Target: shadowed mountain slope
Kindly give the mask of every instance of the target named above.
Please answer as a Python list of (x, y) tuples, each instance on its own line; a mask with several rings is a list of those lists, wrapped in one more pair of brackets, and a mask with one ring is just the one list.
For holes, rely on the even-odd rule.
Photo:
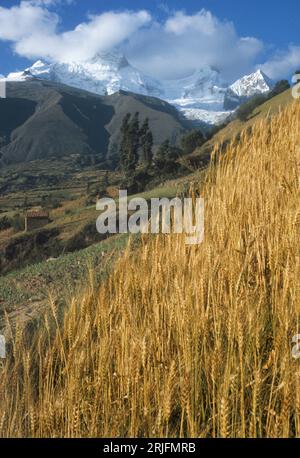
[(147, 116), (154, 136), (154, 148), (167, 138), (174, 144), (188, 125), (181, 119), (176, 109), (167, 103), (156, 98), (120, 91), (110, 96), (100, 96), (57, 83), (35, 80), (22, 82), (8, 82), (7, 87), (7, 99), (0, 99), (0, 160), (2, 164), (25, 162), (40, 159), (58, 158), (74, 154), (97, 156), (99, 161), (104, 161), (108, 158), (118, 154), (118, 145), (120, 138), (120, 127), (125, 114), (139, 112), (141, 121)]

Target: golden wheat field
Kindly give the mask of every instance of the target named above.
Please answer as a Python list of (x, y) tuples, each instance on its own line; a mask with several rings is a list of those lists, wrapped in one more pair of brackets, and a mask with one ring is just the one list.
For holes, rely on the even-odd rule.
[(215, 156), (200, 193), (205, 198), (205, 241), (199, 246), (186, 246), (184, 235), (145, 236), (138, 252), (129, 246), (108, 279), (99, 286), (90, 283), (80, 297), (73, 297), (62, 324), (54, 303), (49, 302), (49, 314), (28, 339), (19, 328), (12, 333), (12, 349), (1, 370), (0, 385), (0, 434), (4, 437), (247, 437), (300, 437), (300, 361), (292, 358), (292, 337), (299, 332), (300, 296), (300, 104), (295, 102), (271, 120), (260, 121), (251, 132), (243, 134), (240, 142), (230, 144), (222, 156)]

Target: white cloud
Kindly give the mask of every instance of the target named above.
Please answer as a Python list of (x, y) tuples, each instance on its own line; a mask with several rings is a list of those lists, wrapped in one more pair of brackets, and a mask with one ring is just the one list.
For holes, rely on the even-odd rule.
[[(114, 47), (120, 47), (134, 65), (148, 74), (158, 78), (175, 78), (188, 75), (198, 68), (209, 65), (219, 69), (224, 79), (230, 81), (254, 70), (265, 45), (254, 37), (239, 37), (233, 23), (220, 20), (210, 12), (204, 9), (192, 15), (179, 11), (171, 11), (165, 8), (165, 22), (158, 22), (146, 11), (130, 11), (116, 12), (112, 11), (97, 15), (88, 16), (86, 22), (77, 25), (73, 30), (61, 31), (61, 20), (54, 7), (60, 3), (70, 3), (74, 0), (22, 0), (18, 6), (8, 7), (0, 7), (0, 39), (11, 42), (16, 53), (33, 60), (39, 58), (62, 61), (85, 60), (90, 58), (100, 51), (107, 51)], [(299, 61), (300, 48), (292, 45), (286, 53), (277, 55), (263, 65), (264, 71), (272, 77), (285, 74)]]
[(293, 75), (294, 72), (300, 68), (300, 46), (290, 45), (288, 49), (284, 51), (280, 51), (276, 52), (274, 56), (269, 60), (263, 64), (258, 67), (263, 69), (267, 75), (274, 79), (286, 78)]
[(203, 10), (193, 15), (189, 16), (181, 12), (176, 12), (173, 17), (171, 17), (166, 21), (165, 26), (165, 30), (176, 35), (182, 36), (186, 33), (198, 31), (197, 32), (204, 35), (211, 36), (214, 34), (220, 23), (213, 16), (209, 11)]
[(32, 3), (30, 4), (35, 5), (41, 6), (39, 5), (49, 6), (56, 5), (62, 3), (70, 4), (74, 2), (76, 0), (22, 0), (25, 1), (28, 3)]
[(22, 1), (19, 6), (14, 6), (10, 8), (0, 7), (0, 39), (11, 41), (17, 43), (28, 37), (35, 35), (54, 34), (59, 21), (58, 17), (55, 13), (51, 12), (44, 8), (34, 5), (32, 2)]
[(42, 57), (60, 61), (82, 61), (91, 58), (99, 51), (105, 51), (117, 46), (125, 40), (139, 28), (149, 22), (150, 18), (149, 14), (144, 11), (133, 13), (126, 12), (122, 13), (117, 13), (111, 12), (89, 17), (89, 21), (78, 25), (74, 30), (61, 33), (45, 33), (41, 35), (34, 33), (28, 36), (24, 37), (15, 44), (15, 49), (18, 54), (31, 58)]
[(129, 12), (109, 12), (94, 16), (89, 16), (87, 21), (76, 26), (74, 30), (58, 33), (59, 18), (56, 13), (50, 12), (45, 5), (53, 4), (56, 0), (33, 0), (27, 1), (23, 0), (20, 5), (9, 8), (0, 7), (0, 39), (13, 42), (14, 49), (19, 55), (29, 58), (46, 58), (60, 61), (83, 60), (91, 58), (99, 51), (105, 51), (119, 45), (138, 29), (149, 22), (151, 18), (147, 11)]
[(31, 3), (33, 5), (39, 5), (37, 6), (44, 5), (48, 6), (56, 4), (61, 0), (24, 0), (27, 1), (29, 3)]
[(242, 38), (238, 36), (234, 26), (231, 22), (221, 21), (208, 11), (204, 9), (193, 15), (188, 15), (182, 12), (175, 12), (162, 24), (153, 22), (151, 27), (140, 31), (135, 35), (131, 37), (125, 48), (129, 58), (139, 67), (148, 73), (167, 78), (185, 76), (197, 68), (207, 65), (212, 66), (220, 70), (225, 79), (231, 80), (253, 69), (259, 55), (263, 49), (263, 43), (255, 38), (251, 37)]

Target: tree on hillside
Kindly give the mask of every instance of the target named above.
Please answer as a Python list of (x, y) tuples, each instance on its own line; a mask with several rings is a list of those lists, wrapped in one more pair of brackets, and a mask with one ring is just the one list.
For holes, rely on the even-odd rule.
[(152, 163), (153, 159), (153, 154), (152, 150), (153, 146), (153, 135), (150, 129), (149, 124), (149, 120), (150, 119), (146, 118), (140, 130), (140, 145), (142, 150), (141, 161), (146, 168), (150, 167)]
[(169, 140), (167, 139), (159, 147), (155, 157), (155, 164), (158, 169), (163, 169), (165, 165), (167, 158), (169, 147)]
[(286, 80), (281, 80), (277, 82), (274, 87), (270, 93), (269, 98), (271, 98), (289, 89), (290, 89), (290, 85), (288, 81)]
[(169, 140), (167, 138), (160, 146), (156, 154), (155, 159), (155, 164), (157, 168), (160, 172), (166, 173), (170, 173), (176, 170), (178, 166), (177, 160), (180, 156), (181, 151), (178, 147), (171, 145)]
[(198, 147), (202, 146), (202, 145), (205, 141), (205, 140), (204, 136), (200, 130), (196, 129), (194, 129), (183, 136), (181, 140), (181, 146), (184, 154), (190, 154)]
[(266, 95), (262, 94), (255, 96), (248, 101), (241, 105), (237, 110), (236, 114), (238, 119), (239, 119), (244, 122), (248, 119), (248, 118), (258, 106), (262, 105), (268, 98)]
[(129, 126), (129, 145), (127, 163), (127, 171), (134, 171), (138, 162), (139, 139), (140, 128), (139, 127), (139, 114), (140, 113), (136, 112)]
[(121, 132), (122, 136), (120, 147), (120, 169), (126, 174), (134, 171), (136, 167), (138, 161), (139, 139), (139, 114), (140, 113), (136, 112), (132, 119), (129, 113), (125, 115), (121, 128)]
[(130, 113), (127, 113), (124, 118), (121, 127), (121, 133), (122, 137), (120, 145), (120, 154), (119, 165), (121, 170), (125, 170), (126, 169), (127, 161), (129, 146), (129, 124), (131, 116)]

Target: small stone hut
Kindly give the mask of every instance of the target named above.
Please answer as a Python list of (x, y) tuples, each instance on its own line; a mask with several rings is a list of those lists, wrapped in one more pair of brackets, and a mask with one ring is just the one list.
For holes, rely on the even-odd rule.
[(42, 227), (46, 225), (50, 222), (49, 214), (47, 211), (41, 210), (31, 210), (26, 212), (25, 217), (25, 232), (31, 231)]

